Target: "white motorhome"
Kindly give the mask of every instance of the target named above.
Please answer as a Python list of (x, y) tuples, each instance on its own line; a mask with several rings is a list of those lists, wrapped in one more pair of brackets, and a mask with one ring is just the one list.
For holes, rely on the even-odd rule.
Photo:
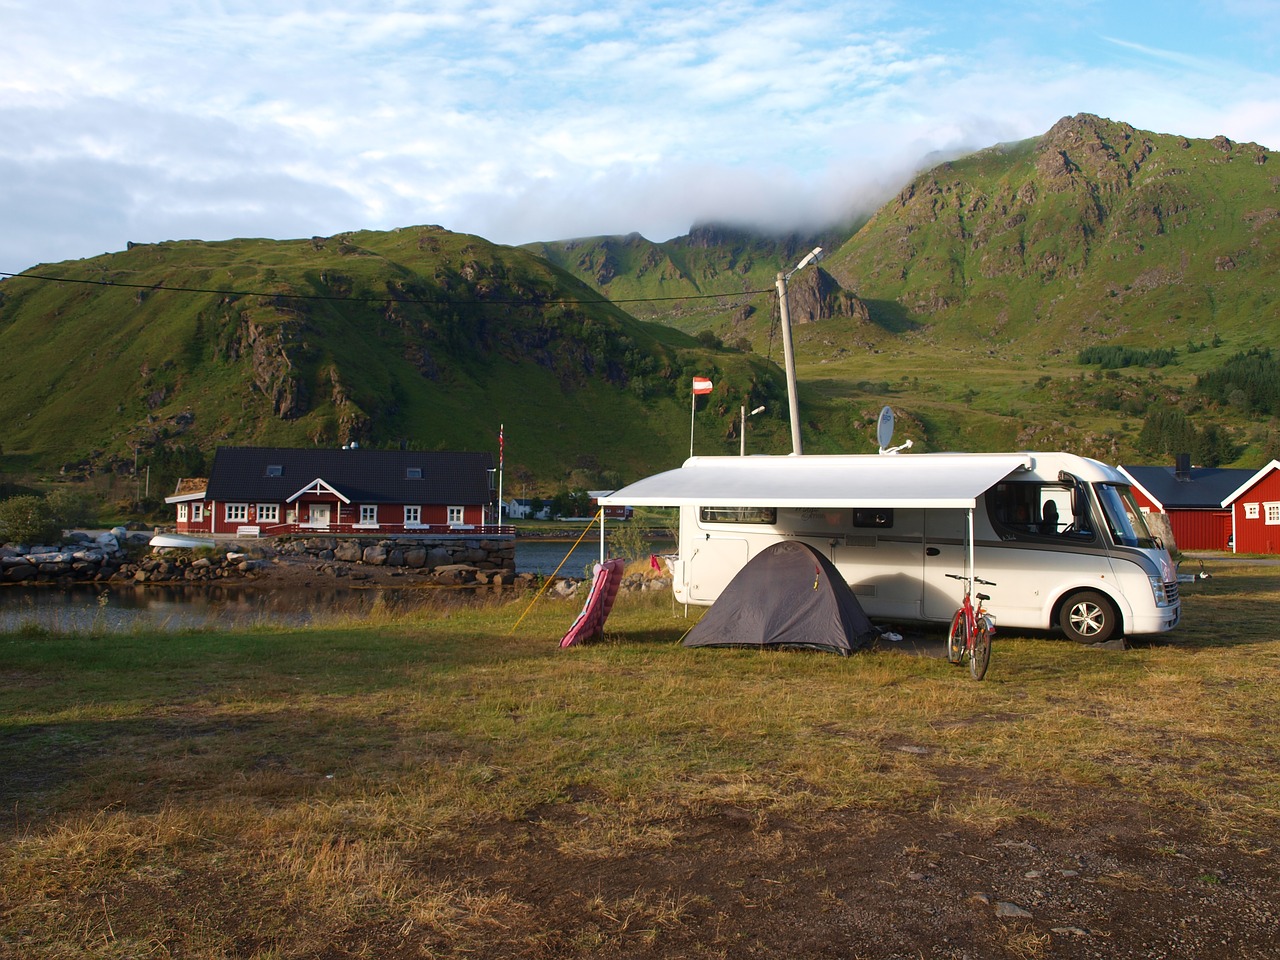
[(686, 603), (710, 605), (749, 559), (779, 539), (799, 539), (823, 551), (842, 573), (871, 618), (948, 622), (961, 600), (964, 585), (946, 574), (975, 574), (990, 582), (988, 607), (1002, 626), (1041, 629), (1058, 627), (1079, 643), (1102, 642), (1117, 634), (1148, 634), (1171, 630), (1180, 620), (1177, 570), (1164, 546), (1151, 535), (1120, 471), (1093, 460), (1067, 453), (1014, 453), (729, 457), (691, 457), (682, 467), (638, 481), (600, 500), (602, 504), (680, 507), (677, 555), (669, 559), (676, 598)]

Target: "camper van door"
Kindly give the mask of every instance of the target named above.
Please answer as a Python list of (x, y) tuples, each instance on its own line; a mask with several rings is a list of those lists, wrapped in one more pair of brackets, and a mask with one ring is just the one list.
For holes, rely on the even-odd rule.
[(688, 562), (689, 600), (698, 603), (714, 602), (750, 557), (747, 540), (739, 538), (705, 535), (700, 541), (696, 541)]
[(955, 509), (934, 509), (925, 511), (925, 542), (923, 616), (927, 619), (948, 620), (961, 602), (963, 592), (963, 583), (948, 578), (948, 574), (964, 575), (967, 571), (967, 511)]

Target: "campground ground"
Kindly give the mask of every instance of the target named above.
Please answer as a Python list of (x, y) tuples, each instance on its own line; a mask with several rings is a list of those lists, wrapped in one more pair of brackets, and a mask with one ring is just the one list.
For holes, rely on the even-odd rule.
[(1186, 623), (1176, 633), (1118, 650), (1089, 650), (1046, 637), (999, 636), (989, 679), (978, 684), (930, 654), (938, 640), (920, 630), (889, 650), (844, 659), (815, 654), (683, 650), (677, 642), (686, 625), (665, 597), (623, 597), (603, 643), (571, 652), (554, 649), (577, 604), (542, 600), (516, 630), (523, 600), (446, 614), (397, 614), (305, 630), (159, 636), (61, 636), (32, 631), (0, 637), (0, 957), (737, 958), (1271, 958), (1280, 954), (1280, 879), (1274, 842), (1280, 825), (1280, 745), (1273, 697), (1280, 674), (1280, 583), (1273, 569), (1219, 562), (1213, 578), (1186, 587)]

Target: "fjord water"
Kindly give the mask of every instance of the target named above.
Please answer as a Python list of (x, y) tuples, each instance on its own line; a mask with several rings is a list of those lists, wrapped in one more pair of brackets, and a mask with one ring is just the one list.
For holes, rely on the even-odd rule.
[[(330, 616), (359, 616), (371, 610), (439, 608), (492, 600), (503, 588), (362, 587), (346, 580), (303, 587), (272, 588), (263, 584), (227, 582), (196, 585), (178, 584), (78, 584), (67, 586), (7, 586), (0, 589), (0, 633), (31, 627), (60, 631), (120, 632), (135, 629), (236, 629), (257, 625), (305, 625)], [(579, 579), (588, 575), (600, 552), (599, 540), (588, 537), (575, 546), (572, 541), (521, 540), (516, 549), (517, 572)], [(654, 552), (670, 552), (673, 543), (654, 543)]]

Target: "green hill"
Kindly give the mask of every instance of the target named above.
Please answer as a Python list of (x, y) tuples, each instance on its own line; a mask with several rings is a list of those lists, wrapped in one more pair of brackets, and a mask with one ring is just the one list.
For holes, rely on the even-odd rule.
[(169, 475), (197, 470), (217, 443), (407, 445), (424, 448), (495, 449), (499, 424), (505, 424), (507, 479), (551, 487), (675, 465), (689, 452), (689, 378), (701, 373), (717, 380), (715, 404), (701, 403), (706, 423), (699, 436), (703, 452), (724, 452), (734, 446), (730, 415), (737, 401), (785, 406), (777, 369), (752, 355), (713, 354), (679, 331), (634, 319), (550, 264), (524, 251), (429, 227), (293, 241), (178, 242), (133, 246), (125, 252), (33, 269), (28, 274), (67, 282), (18, 277), (0, 285), (0, 416), (10, 425), (3, 442), (8, 472), (61, 470), (73, 474), (132, 471), (135, 457)]
[(533, 492), (627, 480), (677, 463), (689, 452), (689, 377), (711, 375), (717, 391), (698, 404), (698, 453), (737, 452), (740, 407), (767, 405), (751, 425), (751, 451), (780, 453), (790, 449), (773, 279), (816, 245), (827, 259), (794, 275), (789, 285), (807, 452), (870, 452), (878, 409), (889, 402), (918, 450), (1066, 449), (1115, 462), (1158, 461), (1187, 450), (1200, 462), (1256, 465), (1280, 454), (1280, 361), (1267, 350), (1280, 332), (1280, 168), (1261, 146), (1149, 133), (1089, 115), (1064, 118), (1042, 137), (985, 150), (919, 174), (866, 222), (808, 236), (768, 236), (711, 224), (661, 244), (630, 234), (510, 248), (429, 226), (292, 241), (171, 242), (40, 268), (0, 283), (0, 414), (8, 425), (0, 464), (6, 473), (131, 474), (135, 460), (168, 477), (197, 471), (217, 443), (406, 445), (430, 448), (495, 449), (498, 424), (506, 425), (508, 487)]

